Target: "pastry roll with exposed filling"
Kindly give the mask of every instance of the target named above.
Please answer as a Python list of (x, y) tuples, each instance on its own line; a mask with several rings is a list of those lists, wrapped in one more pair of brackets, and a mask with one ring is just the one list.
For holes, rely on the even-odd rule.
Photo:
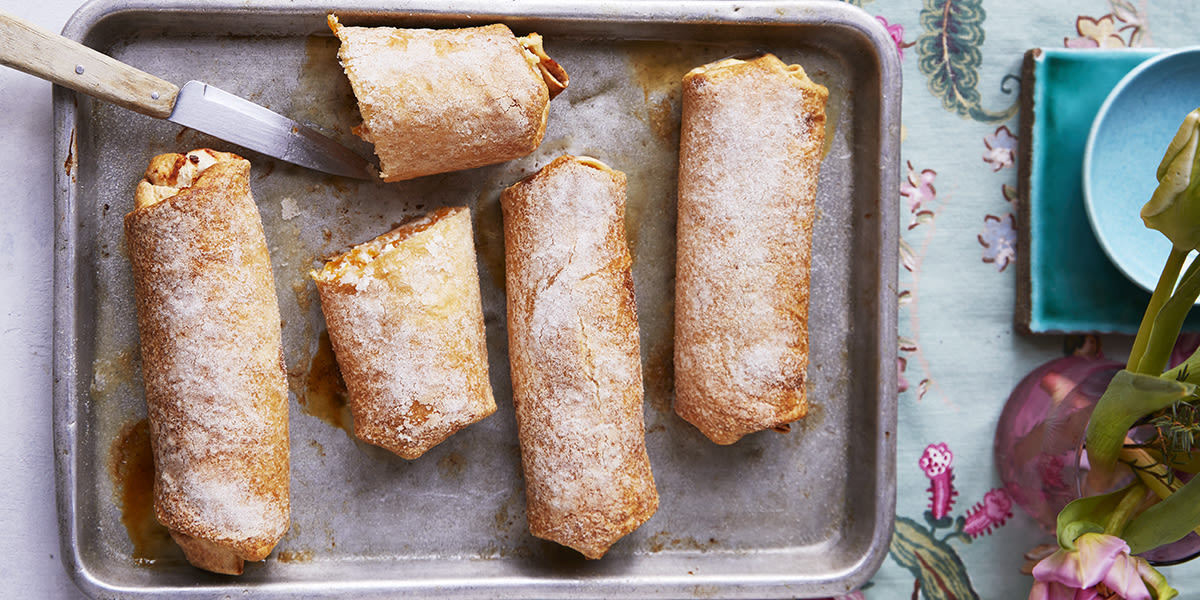
[(568, 75), (543, 49), (541, 36), (535, 33), (518, 38), (503, 24), (447, 30), (341, 26), (334, 15), (328, 15), (328, 25), (341, 42), (338, 55), (356, 97), (363, 122), (354, 132), (373, 145), (381, 164), (381, 178), (390, 182), (493, 164), (525, 156), (538, 147), (545, 132), (550, 100), (568, 86)]
[(348, 392), (355, 433), (359, 439), (387, 449), (406, 459), (415, 459), (456, 432), (496, 411), (489, 377), (480, 288), (469, 210), (461, 207), (439, 209), (347, 251), (311, 274), (317, 285), (332, 346)]
[(645, 446), (638, 322), (625, 228), (625, 176), (593, 158), (562, 156), (502, 193), (510, 364), (527, 499), (527, 517), (532, 535), (574, 548), (590, 559), (602, 557), (613, 543), (648, 520), (658, 508), (658, 498)]
[(237, 155), (201, 149), (185, 154), (156, 155), (136, 189), (136, 208), (124, 217), (126, 240), (133, 273), (148, 419), (155, 466), (154, 494), (156, 515), (195, 566), (220, 573), (241, 574), (244, 561), (264, 560), (289, 527), (289, 491), (288, 390), (281, 346), (281, 322), (263, 225), (249, 186), (250, 163)]
[(748, 58), (730, 58), (696, 68), (684, 76), (679, 171), (675, 313), (675, 411), (716, 443), (729, 445), (749, 433), (771, 428), (783, 430), (807, 413), (808, 318), (811, 253), (816, 194), (824, 135), (826, 88), (811, 81), (799, 65), (786, 65), (772, 54)]

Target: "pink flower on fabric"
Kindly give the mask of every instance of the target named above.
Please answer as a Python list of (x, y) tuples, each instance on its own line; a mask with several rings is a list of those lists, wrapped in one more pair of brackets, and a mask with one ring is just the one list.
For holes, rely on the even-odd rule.
[(1059, 549), (1035, 565), (1032, 572), (1035, 582), (1029, 596), (1030, 600), (1087, 600), (1115, 595), (1126, 600), (1150, 600), (1151, 596), (1145, 580), (1150, 581), (1158, 589), (1160, 584), (1173, 593), (1162, 577), (1143, 559), (1129, 555), (1129, 546), (1119, 537), (1098, 533), (1085, 533), (1075, 540), (1076, 550)]
[(900, 194), (908, 199), (911, 212), (916, 213), (922, 208), (922, 204), (936, 199), (936, 190), (933, 184), (937, 174), (934, 170), (927, 169), (917, 173), (910, 162), (907, 162), (907, 178), (900, 186)]
[(953, 473), (952, 469), (954, 454), (945, 443), (927, 446), (919, 461), (919, 466), (930, 480), (931, 484), (928, 490), (930, 494), (930, 510), (934, 519), (940, 519), (948, 515), (953, 505), (954, 498), (958, 493), (953, 486)]
[(1014, 164), (1014, 158), (1017, 146), (1017, 139), (1006, 126), (1001, 126), (992, 134), (985, 136), (983, 141), (987, 150), (982, 156), (983, 160), (992, 166), (994, 173), (1004, 168), (1011, 168)]
[(903, 39), (904, 30), (902, 25), (898, 24), (890, 24), (883, 16), (875, 16), (876, 20), (882, 24), (891, 38), (895, 45), (899, 58), (903, 61), (903, 49), (906, 46)]
[(1012, 500), (1005, 490), (997, 488), (986, 493), (983, 500), (972, 508), (967, 514), (965, 519), (964, 532), (974, 538), (991, 533), (993, 529), (1002, 526), (1012, 515)]

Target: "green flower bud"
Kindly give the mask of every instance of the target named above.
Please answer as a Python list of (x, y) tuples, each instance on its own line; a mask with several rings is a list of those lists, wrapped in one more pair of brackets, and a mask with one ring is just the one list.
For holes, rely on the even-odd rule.
[(1189, 251), (1200, 247), (1200, 107), (1187, 115), (1171, 142), (1155, 174), (1159, 183), (1151, 198), (1142, 208), (1140, 214), (1147, 227), (1162, 232), (1178, 250)]

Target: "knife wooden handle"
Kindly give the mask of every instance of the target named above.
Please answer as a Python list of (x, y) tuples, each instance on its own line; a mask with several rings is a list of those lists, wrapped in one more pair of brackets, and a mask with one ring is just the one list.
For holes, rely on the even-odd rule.
[(153, 117), (166, 118), (171, 114), (179, 88), (173, 84), (125, 64), (76, 42), (0, 11), (0, 63), (80, 92)]

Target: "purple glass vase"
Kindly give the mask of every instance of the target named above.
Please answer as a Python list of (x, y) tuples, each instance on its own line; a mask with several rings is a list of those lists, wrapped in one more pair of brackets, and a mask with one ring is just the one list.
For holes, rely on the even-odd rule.
[[(1015, 387), (1002, 412), (997, 426), (994, 445), (995, 462), (1002, 482), (1010, 497), (1049, 533), (1055, 532), (1057, 513), (1069, 502), (1079, 497), (1080, 489), (1077, 480), (1089, 480), (1080, 470), (1086, 468), (1086, 461), (1079, 462), (1081, 442), (1095, 404), (1112, 378), (1124, 365), (1102, 358), (1072, 355), (1053, 360), (1036, 368)], [(1100, 492), (1112, 481), (1092, 481), (1088, 487), (1100, 487), (1090, 492)]]
[[(994, 457), (1002, 483), (1009, 496), (1049, 534), (1054, 535), (1058, 512), (1069, 502), (1082, 496), (1109, 492), (1126, 484), (1134, 475), (1123, 465), (1114, 472), (1103, 472), (1090, 469), (1083, 450), (1083, 438), (1094, 407), (1113, 377), (1124, 365), (1100, 357), (1072, 355), (1050, 361), (1034, 369), (1014, 388), (999, 418), (994, 441)], [(1154, 565), (1168, 565), (1190, 560), (1200, 554), (1200, 536), (1193, 532), (1179, 541), (1140, 554)]]

